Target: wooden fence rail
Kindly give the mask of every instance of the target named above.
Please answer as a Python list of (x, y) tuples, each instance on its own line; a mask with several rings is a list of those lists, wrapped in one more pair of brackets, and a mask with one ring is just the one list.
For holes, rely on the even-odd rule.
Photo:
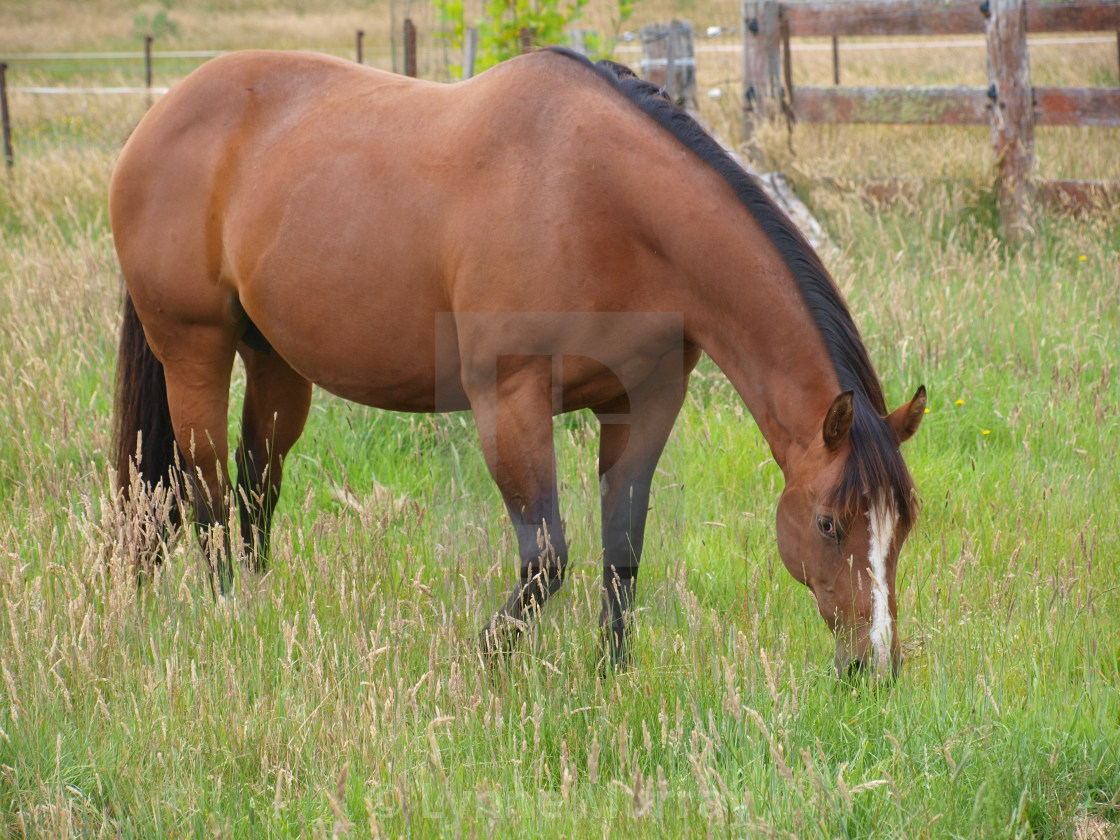
[[(1034, 161), (1034, 126), (1120, 126), (1120, 87), (1032, 87), (1026, 33), (1120, 31), (1120, 0), (982, 0), (916, 0), (858, 0), (844, 3), (749, 0), (743, 4), (743, 71), (745, 131), (749, 134), (755, 122), (782, 114), (803, 123), (881, 123), (935, 125), (990, 125), (997, 168), (1001, 225), (1012, 240), (1029, 224), (1029, 208), (1034, 187), (1029, 178)], [(986, 34), (989, 87), (874, 87), (794, 85), (790, 37), (833, 37), (852, 36), (910, 36), (972, 34)], [(1052, 187), (1041, 185), (1043, 194), (1053, 193)]]
[[(932, 0), (874, 0), (839, 3), (807, 0), (782, 4), (782, 17), (789, 22), (792, 34), (798, 37), (829, 36), (882, 36), (984, 34), (992, 0), (948, 3)], [(1049, 0), (1027, 0), (1027, 32), (1036, 33), (1117, 31), (1120, 10), (1114, 0), (1076, 0), (1072, 2)]]

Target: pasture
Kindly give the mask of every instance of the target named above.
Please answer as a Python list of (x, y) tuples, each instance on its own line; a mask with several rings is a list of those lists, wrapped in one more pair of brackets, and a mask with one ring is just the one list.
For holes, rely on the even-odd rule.
[[(192, 535), (171, 542), (168, 561), (140, 588), (122, 572), (120, 546), (130, 533), (109, 502), (109, 435), (120, 296), (104, 196), (118, 148), (143, 112), (142, 98), (12, 96), (18, 165), (0, 183), (0, 837), (477, 837), (1116, 837), (1120, 820), (1120, 465), (1120, 208), (1081, 218), (1041, 211), (1030, 241), (1010, 252), (997, 237), (987, 129), (796, 128), (765, 131), (758, 142), (770, 165), (787, 171), (828, 232), (825, 260), (847, 297), (893, 408), (925, 383), (931, 409), (905, 453), (924, 506), (899, 562), (899, 628), (908, 660), (897, 683), (877, 688), (836, 678), (831, 641), (808, 592), (783, 569), (774, 542), (774, 510), (783, 480), (750, 416), (716, 367), (703, 359), (656, 478), (638, 593), (632, 669), (603, 676), (595, 665), (600, 576), (595, 419), (581, 414), (557, 419), (556, 440), (572, 563), (568, 580), (505, 666), (489, 667), (477, 654), (477, 633), (515, 577), (516, 544), (468, 415), (414, 416), (368, 410), (317, 392), (306, 432), (289, 459), (267, 576), (238, 572), (233, 597), (217, 604)], [(184, 48), (313, 44), (345, 53), (353, 28), (384, 9), (337, 3), (320, 15), (279, 3), (267, 27), (253, 27), (250, 3), (224, 16), (172, 10)], [(70, 4), (0, 2), (0, 50), (118, 48), (132, 28), (132, 9), (100, 0), (67, 21)], [(1118, 131), (1039, 129), (1040, 172), (1051, 177), (1119, 178)], [(1033, 73), (1056, 84), (1118, 84), (1115, 47), (1032, 51)], [(940, 82), (961, 56), (948, 49), (851, 64), (851, 81), (895, 83), (906, 60), (911, 81)], [(923, 174), (930, 185), (889, 207), (823, 186), (821, 177), (862, 174)], [(727, 139), (737, 140), (737, 102), (704, 99), (704, 118)], [(659, 1), (636, 11), (635, 23), (691, 13)], [(699, 65), (701, 91), (723, 81), (727, 68)]]

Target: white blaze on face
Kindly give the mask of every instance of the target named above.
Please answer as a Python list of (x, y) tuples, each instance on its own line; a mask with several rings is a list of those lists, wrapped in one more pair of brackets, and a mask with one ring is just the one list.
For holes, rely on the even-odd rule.
[(870, 540), (869, 559), (872, 582), (872, 619), (870, 639), (873, 650), (874, 671), (878, 675), (888, 675), (890, 671), (890, 655), (893, 629), (889, 605), (889, 595), (886, 565), (898, 519), (898, 513), (892, 500), (880, 494), (872, 504), (868, 514), (870, 522)]

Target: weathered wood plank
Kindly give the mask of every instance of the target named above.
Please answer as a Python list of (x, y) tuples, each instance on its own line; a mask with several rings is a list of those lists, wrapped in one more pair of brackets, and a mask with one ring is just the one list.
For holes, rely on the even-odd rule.
[(1080, 0), (1074, 3), (1047, 2), (1043, 3), (1027, 2), (1027, 32), (1095, 32), (1120, 30), (1120, 3), (1115, 0)]
[(1120, 127), (1120, 87), (1094, 88), (1069, 88), (1035, 87), (1033, 93), (1037, 124), (1051, 126), (1077, 126)]
[(946, 3), (935, 0), (877, 0), (837, 3), (812, 0), (808, 2), (791, 2), (782, 4), (782, 16), (789, 21), (792, 37), (833, 36), (877, 36), (910, 35), (975, 34), (984, 32), (984, 18), (979, 10), (979, 1)]
[[(793, 106), (796, 121), (813, 124), (863, 123), (868, 124), (980, 125), (990, 125), (989, 109), (992, 103), (987, 90), (975, 87), (915, 87), (903, 88), (836, 86), (801, 86), (794, 89)], [(1049, 126), (1073, 126), (1120, 127), (1120, 88), (1068, 88), (1034, 87), (1033, 91), (1035, 124)]]
[(1110, 209), (1120, 205), (1120, 182), (1111, 182), (1079, 180), (1038, 181), (1036, 188), (1038, 197), (1042, 202), (1050, 207), (1080, 214)]
[[(820, 181), (830, 188), (840, 193), (854, 193), (861, 196), (874, 206), (888, 206), (900, 201), (917, 204), (932, 187), (949, 185), (959, 188), (968, 188), (971, 183), (968, 179), (925, 178), (916, 176), (902, 177), (865, 176), (844, 177), (824, 176)], [(1107, 211), (1120, 204), (1120, 182), (1081, 180), (1040, 180), (1033, 182), (1037, 200), (1042, 204), (1052, 209), (1079, 214)]]
[[(787, 2), (782, 5), (782, 19), (789, 20), (792, 37), (837, 36), (896, 36), (984, 34), (986, 21), (978, 0), (956, 0), (946, 3), (935, 0), (864, 0), (839, 3), (810, 0), (807, 2)], [(1027, 3), (1027, 31), (1032, 32), (1087, 32), (1120, 30), (1120, 0), (1078, 0), (1074, 2), (1049, 1)]]
[(989, 111), (991, 102), (986, 89), (977, 87), (905, 87), (799, 86), (794, 89), (792, 100), (795, 118), (798, 122), (831, 124), (846, 123), (944, 125), (986, 125), (990, 122)]

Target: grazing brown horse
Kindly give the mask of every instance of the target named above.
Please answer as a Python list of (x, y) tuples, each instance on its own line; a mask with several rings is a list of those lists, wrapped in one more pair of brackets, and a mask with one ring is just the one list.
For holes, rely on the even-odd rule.
[[(562, 52), (545, 50), (510, 61), (468, 81), (450, 86), (412, 80), (332, 58), (285, 52), (238, 52), (210, 61), (179, 84), (144, 116), (119, 157), (110, 188), (111, 226), (128, 291), (118, 370), (117, 468), (124, 488), (132, 466), (149, 485), (171, 477), (177, 457), (195, 482), (193, 519), (211, 550), (228, 511), (227, 396), (235, 355), (243, 357), (247, 378), (237, 463), (242, 535), (262, 568), (285, 456), (302, 433), (314, 383), (349, 400), (400, 411), (473, 410), (485, 458), (517, 532), (521, 577), (481, 638), (487, 650), (505, 648), (518, 636), (526, 616), (561, 586), (568, 558), (557, 494), (552, 417), (588, 407), (600, 418), (604, 639), (613, 661), (623, 660), (653, 474), (702, 350), (725, 372), (758, 423), (786, 480), (776, 516), (779, 553), (794, 578), (809, 586), (836, 640), (836, 667), (892, 674), (900, 665), (895, 586), (896, 560), (916, 514), (916, 492), (898, 449), (923, 419), (924, 390), (892, 414), (849, 313), (822, 262), (784, 214), (696, 123), (647, 84)], [(228, 588), (231, 567), (217, 559), (219, 586)]]

